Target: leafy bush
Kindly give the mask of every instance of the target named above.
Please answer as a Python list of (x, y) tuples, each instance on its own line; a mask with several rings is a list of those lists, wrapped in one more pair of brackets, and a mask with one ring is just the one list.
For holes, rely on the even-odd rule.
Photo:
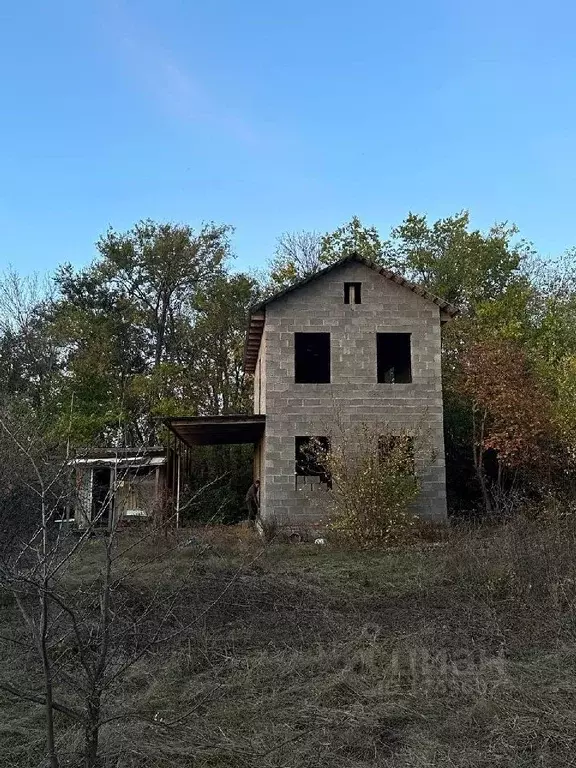
[(316, 461), (324, 467), (332, 483), (329, 505), (329, 528), (349, 543), (365, 547), (397, 543), (416, 533), (419, 521), (412, 508), (420, 493), (421, 485), (414, 468), (415, 455), (422, 461), (424, 442), (421, 435), (406, 432), (394, 433), (365, 423), (356, 428), (343, 430), (327, 448), (318, 444), (314, 446)]

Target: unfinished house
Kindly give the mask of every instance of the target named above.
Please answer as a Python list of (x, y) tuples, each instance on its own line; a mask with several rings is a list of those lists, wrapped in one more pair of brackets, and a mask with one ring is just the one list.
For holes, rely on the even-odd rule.
[(73, 517), (75, 524), (81, 529), (90, 524), (107, 529), (116, 522), (150, 518), (166, 503), (168, 479), (167, 470), (167, 452), (163, 447), (134, 450), (100, 450), (77, 458), (71, 461), (75, 487)]
[(254, 413), (265, 416), (265, 431), (256, 448), (256, 474), (261, 480), (261, 514), (264, 519), (273, 517), (279, 525), (304, 527), (322, 520), (326, 513), (326, 493), (330, 493), (330, 480), (305, 450), (312, 440), (327, 447), (331, 441), (340, 440), (363, 424), (390, 434), (406, 435), (417, 431), (425, 436), (414, 458), (415, 471), (420, 475), (422, 489), (417, 511), (424, 518), (440, 522), (446, 518), (446, 500), (441, 370), (441, 324), (458, 313), (452, 306), (401, 277), (353, 255), (259, 304), (252, 311), (245, 355), (245, 371), (254, 374)]
[[(387, 438), (424, 430), (427, 440), (426, 457), (414, 454), (414, 469), (420, 477), (422, 490), (416, 511), (425, 519), (440, 521), (446, 518), (446, 501), (441, 370), (441, 324), (458, 314), (454, 307), (395, 274), (353, 255), (273, 296), (252, 309), (245, 350), (245, 371), (254, 376), (254, 414), (250, 416), (223, 416), (171, 419), (166, 422), (178, 439), (188, 446), (213, 443), (250, 442), (255, 444), (254, 476), (261, 481), (260, 500), (262, 520), (302, 531), (316, 526), (325, 519), (331, 479), (309, 453), (310, 442), (326, 447), (356, 426), (367, 424), (386, 433)], [(383, 442), (373, 450), (382, 450)]]

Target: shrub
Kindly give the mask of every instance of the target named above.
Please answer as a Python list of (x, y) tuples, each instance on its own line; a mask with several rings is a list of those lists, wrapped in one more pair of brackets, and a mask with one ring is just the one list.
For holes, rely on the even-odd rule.
[(419, 520), (411, 509), (420, 493), (421, 483), (414, 470), (415, 455), (421, 463), (425, 452), (421, 434), (394, 433), (389, 430), (361, 423), (359, 427), (345, 430), (326, 447), (319, 444), (314, 446), (316, 462), (324, 467), (332, 485), (329, 501), (329, 528), (345, 541), (364, 547), (399, 543), (416, 532)]

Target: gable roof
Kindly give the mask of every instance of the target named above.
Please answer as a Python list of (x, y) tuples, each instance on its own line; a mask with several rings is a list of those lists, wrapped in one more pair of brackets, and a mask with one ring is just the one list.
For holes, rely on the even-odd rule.
[(270, 304), (314, 281), (331, 271), (349, 262), (361, 263), (386, 278), (400, 285), (425, 299), (434, 303), (445, 313), (450, 317), (456, 317), (460, 312), (455, 306), (431, 293), (421, 286), (406, 279), (400, 275), (388, 269), (381, 267), (374, 262), (357, 254), (353, 253), (276, 293), (251, 307), (244, 351), (244, 368), (247, 373), (254, 373), (264, 327), (266, 307)]

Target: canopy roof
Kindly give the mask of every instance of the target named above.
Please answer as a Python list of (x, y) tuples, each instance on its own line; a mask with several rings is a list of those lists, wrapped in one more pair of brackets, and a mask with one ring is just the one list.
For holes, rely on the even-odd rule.
[(200, 445), (257, 443), (264, 432), (265, 422), (265, 415), (225, 415), (221, 416), (178, 417), (165, 419), (164, 423), (182, 442), (189, 446)]

